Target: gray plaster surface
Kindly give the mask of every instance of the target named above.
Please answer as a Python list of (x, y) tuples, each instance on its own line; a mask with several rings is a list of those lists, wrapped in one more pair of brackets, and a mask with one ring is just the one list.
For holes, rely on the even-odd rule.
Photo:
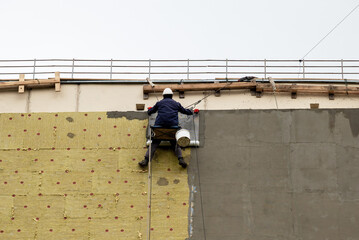
[(237, 240), (307, 240), (313, 239), (342, 240), (359, 240), (359, 109), (329, 110), (254, 110), (200, 111), (200, 147), (192, 150), (190, 163), (188, 171), (193, 212), (189, 212), (189, 231), (191, 240), (216, 240), (220, 239)]

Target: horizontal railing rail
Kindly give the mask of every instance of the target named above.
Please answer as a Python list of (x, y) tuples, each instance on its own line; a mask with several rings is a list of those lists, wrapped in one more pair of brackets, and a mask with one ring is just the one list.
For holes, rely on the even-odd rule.
[(327, 81), (334, 81), (342, 80), (346, 82), (352, 82), (359, 83), (359, 60), (347, 59), (327, 59), (319, 60), (313, 59), (309, 60), (277, 59), (251, 59), (247, 60), (239, 59), (23, 59), (7, 60), (0, 60), (0, 81), (11, 80), (17, 80), (19, 74), (25, 74), (25, 79), (49, 78), (53, 78), (55, 72), (61, 72), (61, 79), (66, 79), (67, 83), (75, 82), (96, 79), (96, 82), (104, 81), (109, 82), (122, 82), (141, 81), (146, 82), (146, 78), (156, 82), (166, 82), (170, 80), (173, 82), (220, 81), (225, 81), (237, 79), (247, 76), (253, 76), (264, 79), (269, 77), (276, 78), (300, 79), (305, 80), (325, 79)]

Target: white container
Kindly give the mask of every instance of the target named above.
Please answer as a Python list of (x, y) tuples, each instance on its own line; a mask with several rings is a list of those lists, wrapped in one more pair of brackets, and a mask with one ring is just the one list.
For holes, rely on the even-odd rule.
[(190, 132), (188, 130), (184, 129), (179, 129), (181, 130), (177, 131), (175, 136), (176, 138), (177, 144), (182, 147), (186, 147), (189, 146), (190, 142)]

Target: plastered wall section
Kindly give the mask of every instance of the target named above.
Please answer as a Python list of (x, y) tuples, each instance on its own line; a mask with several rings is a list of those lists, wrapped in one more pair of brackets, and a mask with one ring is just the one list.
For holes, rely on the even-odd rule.
[[(136, 104), (145, 104), (146, 108), (153, 105), (162, 98), (161, 94), (150, 94), (149, 99), (143, 100), (143, 85), (137, 84), (98, 84), (66, 85), (62, 84), (61, 92), (55, 92), (53, 88), (47, 89), (41, 89), (27, 90), (24, 95), (16, 92), (0, 92), (0, 113), (23, 112), (77, 112), (100, 111), (136, 111)], [(291, 99), (290, 94), (276, 94), (276, 98), (272, 93), (264, 94), (260, 99), (254, 96), (247, 90), (229, 90), (222, 91), (219, 97), (212, 95), (197, 105), (197, 108), (204, 110), (248, 109), (289, 109), (309, 109), (311, 103), (318, 103), (320, 108), (359, 108), (359, 98), (354, 96), (337, 95), (334, 100), (329, 100), (328, 96), (324, 95), (306, 95), (298, 94), (297, 99)], [(187, 106), (214, 92), (185, 92), (185, 99), (180, 99), (176, 92), (173, 99), (181, 102), (183, 106)]]
[[(147, 120), (129, 120), (124, 117), (118, 118), (108, 118), (105, 112), (94, 112), (76, 113), (16, 113), (0, 114), (0, 239), (146, 239), (148, 222), (148, 171), (138, 166), (137, 162), (143, 159), (146, 150), (145, 135)], [(185, 239), (188, 235), (188, 203), (189, 193), (187, 179), (187, 171), (180, 167), (174, 154), (169, 149), (161, 149), (156, 153), (153, 163), (151, 234), (151, 239)], [(190, 153), (187, 149), (183, 154), (187, 160)]]

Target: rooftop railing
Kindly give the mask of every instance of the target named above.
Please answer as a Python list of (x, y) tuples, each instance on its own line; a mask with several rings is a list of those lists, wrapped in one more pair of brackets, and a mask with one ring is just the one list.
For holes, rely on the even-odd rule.
[(253, 60), (221, 59), (172, 59), (168, 60), (160, 59), (139, 59), (135, 60), (131, 59), (109, 59), (105, 60), (93, 59), (29, 59), (27, 60), (0, 60), (0, 81), (9, 81), (19, 79), (19, 74), (25, 74), (25, 79), (36, 79), (53, 78), (55, 72), (61, 72), (61, 81), (65, 83), (105, 82), (108, 83), (114, 82), (133, 83), (146, 83), (148, 78), (153, 82), (198, 82), (231, 81), (247, 76), (254, 76), (264, 80), (270, 77), (280, 80), (287, 81), (308, 81), (345, 82), (359, 83), (359, 60), (347, 60), (343, 59), (329, 60), (275, 60), (271, 59)]

